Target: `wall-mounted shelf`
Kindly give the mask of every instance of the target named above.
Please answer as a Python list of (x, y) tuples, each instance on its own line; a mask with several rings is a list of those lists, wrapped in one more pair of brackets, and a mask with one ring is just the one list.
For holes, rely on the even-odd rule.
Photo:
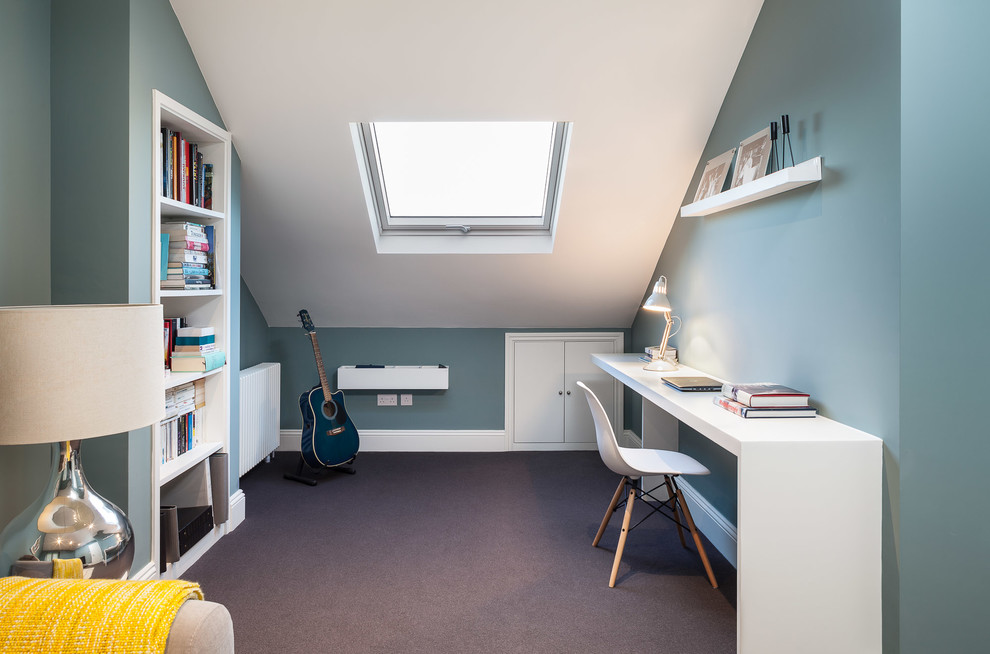
[(387, 365), (378, 367), (341, 366), (337, 369), (337, 387), (341, 389), (390, 389), (403, 390), (426, 389), (448, 389), (448, 368), (443, 365), (399, 366)]
[(770, 174), (763, 177), (696, 202), (683, 206), (680, 213), (682, 217), (704, 216), (752, 202), (796, 188), (821, 181), (823, 166), (823, 157), (817, 157)]

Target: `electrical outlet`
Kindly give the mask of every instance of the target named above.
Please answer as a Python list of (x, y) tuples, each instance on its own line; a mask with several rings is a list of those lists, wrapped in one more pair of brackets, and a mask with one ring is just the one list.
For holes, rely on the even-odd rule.
[(411, 406), (413, 403), (413, 398), (412, 394), (401, 394), (400, 399), (401, 406)]
[(397, 394), (377, 394), (377, 406), (397, 406)]

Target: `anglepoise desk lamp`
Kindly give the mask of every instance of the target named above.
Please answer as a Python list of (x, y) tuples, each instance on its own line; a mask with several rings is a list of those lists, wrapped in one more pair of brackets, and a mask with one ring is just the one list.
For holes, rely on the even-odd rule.
[(675, 318), (680, 322), (679, 318), (671, 315), (671, 306), (666, 294), (666, 277), (661, 275), (655, 284), (652, 293), (642, 305), (645, 310), (663, 313), (665, 320), (665, 327), (660, 346), (654, 352), (651, 361), (644, 366), (644, 370), (659, 371), (671, 371), (677, 369), (677, 365), (664, 358), (668, 342), (671, 335), (672, 323)]
[(0, 576), (11, 574), (11, 566), (24, 556), (44, 562), (56, 559), (80, 559), (85, 578), (127, 578), (134, 555), (133, 531), (125, 513), (91, 489), (83, 472), (79, 452), (79, 440), (124, 432), (150, 425), (164, 417), (164, 365), (163, 310), (161, 305), (132, 304), (124, 305), (91, 305), (0, 307), (0, 445), (58, 443), (57, 458), (43, 494), (0, 533)]

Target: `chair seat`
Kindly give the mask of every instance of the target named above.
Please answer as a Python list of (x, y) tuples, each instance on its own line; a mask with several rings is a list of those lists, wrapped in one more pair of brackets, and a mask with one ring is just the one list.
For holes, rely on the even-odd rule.
[(627, 466), (627, 470), (617, 470), (613, 468), (614, 472), (627, 476), (634, 477), (645, 475), (706, 475), (710, 473), (706, 467), (692, 457), (676, 451), (619, 447), (618, 449), (621, 457)]

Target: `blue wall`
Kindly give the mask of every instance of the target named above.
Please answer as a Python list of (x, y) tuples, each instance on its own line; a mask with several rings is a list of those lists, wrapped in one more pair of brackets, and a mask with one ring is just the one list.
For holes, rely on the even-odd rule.
[[(151, 241), (152, 89), (157, 88), (214, 121), (223, 124), (168, 0), (110, 0), (98, 3), (53, 0), (49, 2), (6, 2), (0, 6), (0, 89), (0, 116), (18, 129), (8, 129), (0, 139), (0, 183), (18, 182), (18, 193), (0, 195), (0, 272), (0, 304), (147, 302), (151, 293)], [(125, 434), (86, 441), (81, 450), (89, 479), (98, 490), (127, 511), (136, 532), (136, 567), (150, 560), (150, 428)], [(0, 457), (0, 523), (5, 524), (37, 495), (50, 467), (50, 448), (7, 447)], [(239, 162), (235, 152), (233, 170), (233, 279), (239, 278)], [(239, 369), (239, 286), (229, 293), (234, 327), (228, 354), (232, 370)], [(232, 458), (237, 458), (237, 385), (231, 384)], [(11, 285), (9, 274), (15, 274), (23, 281)], [(20, 177), (25, 170), (35, 173), (28, 181)], [(24, 238), (23, 244), (6, 237)]]
[[(0, 305), (50, 304), (51, 129), (50, 108), (50, 5), (32, 0), (5, 0), (0, 6), (0, 124), (7, 126), (0, 131)], [(40, 494), (48, 476), (52, 447), (43, 446), (8, 446), (0, 450), (0, 530)]]
[[(449, 367), (449, 389), (441, 391), (414, 391), (414, 404), (408, 407), (376, 407), (377, 391), (345, 391), (346, 407), (357, 429), (425, 430), (500, 430), (504, 428), (505, 394), (505, 333), (510, 332), (555, 331), (622, 331), (629, 339), (629, 330), (620, 328), (532, 330), (448, 328), (318, 328), (317, 337), (330, 384), (335, 388), (337, 366), (371, 363), (393, 365), (445, 364)], [(298, 403), (299, 395), (319, 382), (311, 342), (301, 327), (297, 329), (285, 328), (269, 328), (267, 337), (269, 348), (266, 360), (282, 362), (281, 424), (284, 429), (300, 429), (302, 424)], [(256, 333), (252, 338), (259, 343), (265, 339)]]
[(984, 480), (990, 455), (990, 432), (987, 428), (985, 378), (990, 362), (987, 340), (990, 308), (986, 266), (990, 249), (990, 225), (985, 194), (987, 167), (979, 157), (990, 149), (990, 138), (985, 127), (990, 100), (986, 69), (990, 54), (986, 33), (990, 20), (990, 4), (960, 0), (936, 3), (913, 1), (902, 3), (902, 96), (901, 365), (901, 477), (900, 561), (902, 653), (907, 654), (986, 652), (990, 610), (988, 606), (990, 529)]
[[(884, 651), (897, 652), (898, 588), (894, 532), (898, 489), (899, 420), (900, 130), (900, 4), (893, 0), (875, 1), (766, 0), (683, 202), (691, 201), (706, 162), (788, 113), (791, 121), (794, 157), (799, 162), (821, 155), (826, 165), (822, 183), (706, 217), (677, 218), (655, 270), (669, 279), (669, 297), (685, 326), (673, 340), (684, 363), (734, 381), (775, 381), (806, 390), (822, 414), (878, 436), (885, 440), (884, 547)], [(726, 516), (735, 520), (735, 459), (682, 426), (681, 447), (720, 473), (691, 482)], [(633, 344), (636, 349), (658, 341), (659, 320), (641, 311), (633, 326)], [(638, 429), (638, 407), (631, 401), (627, 414)]]

